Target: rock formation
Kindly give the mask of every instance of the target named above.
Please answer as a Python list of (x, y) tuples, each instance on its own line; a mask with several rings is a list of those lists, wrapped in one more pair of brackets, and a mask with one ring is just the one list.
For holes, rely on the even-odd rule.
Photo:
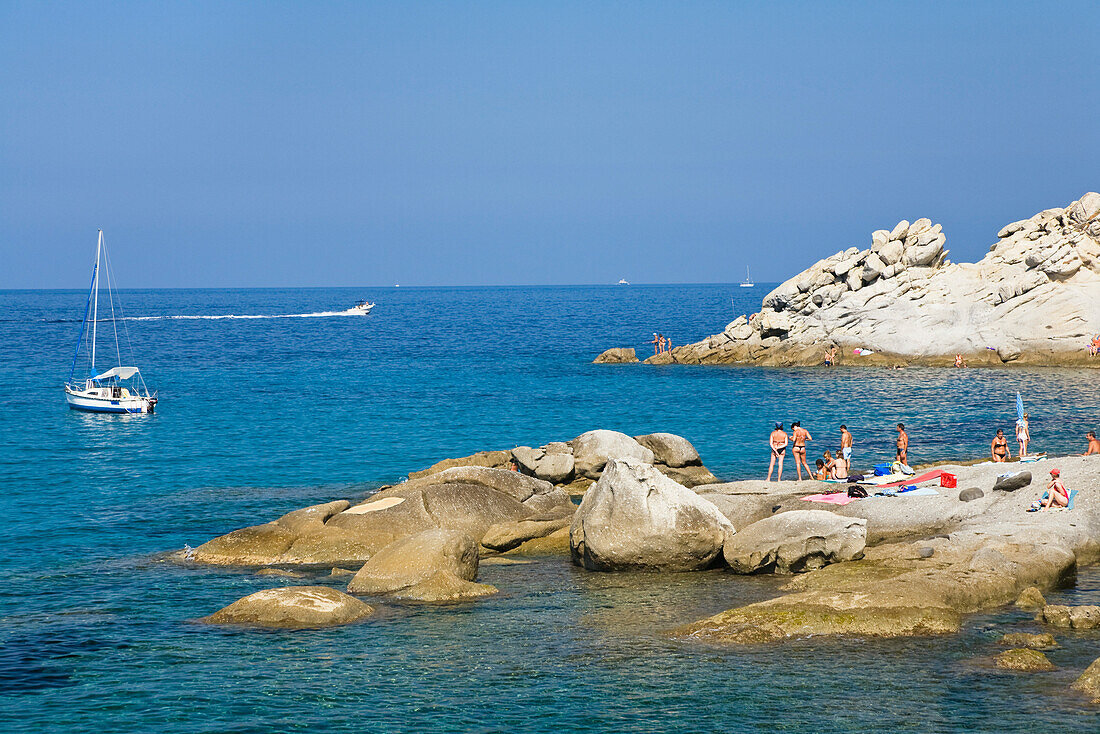
[[(735, 319), (721, 333), (645, 360), (649, 363), (755, 363), (773, 365), (821, 365), (828, 349), (837, 348), (839, 362), (859, 364), (906, 362), (950, 365), (956, 352), (966, 356), (970, 364), (1080, 364), (1100, 367), (1100, 359), (1089, 357), (1084, 346), (1090, 336), (1100, 332), (1100, 194), (1091, 192), (1066, 207), (1050, 209), (1002, 228), (988, 254), (976, 264), (950, 264), (941, 226), (926, 219), (900, 222), (891, 229), (873, 231), (868, 248), (850, 247), (820, 261), (779, 286), (764, 298), (760, 312)], [(854, 349), (871, 350), (873, 355), (852, 356)]]
[(489, 585), (473, 583), (477, 575), (479, 558), (477, 543), (467, 535), (455, 530), (435, 529), (402, 538), (391, 543), (369, 559), (350, 581), (347, 588), (353, 594), (394, 594), (400, 598), (424, 601), (449, 601), (484, 596), (497, 592), (495, 588)]
[(598, 355), (593, 361), (593, 363), (600, 364), (617, 364), (638, 363), (639, 361), (634, 348), (611, 348)]
[(373, 608), (352, 596), (326, 586), (302, 586), (268, 589), (251, 594), (200, 620), (210, 624), (232, 624), (282, 628), (307, 628), (326, 627), (351, 623), (368, 617), (374, 612)]
[(996, 658), (996, 666), (1003, 669), (1025, 672), (1038, 671), (1050, 671), (1056, 668), (1043, 652), (1029, 648), (1020, 648), (1003, 651)]
[(1084, 694), (1094, 703), (1100, 703), (1100, 658), (1098, 658), (1071, 684), (1071, 688)]
[(573, 562), (591, 570), (659, 569), (664, 570), (696, 570), (708, 567), (719, 557), (726, 538), (734, 532), (733, 526), (715, 506), (688, 489), (665, 476), (650, 465), (634, 459), (611, 459), (600, 479), (587, 493), (576, 513), (569, 533)]
[(866, 543), (866, 520), (846, 517), (822, 510), (797, 510), (777, 514), (750, 524), (725, 541), (723, 553), (726, 562), (736, 573), (752, 573), (760, 571), (794, 573), (817, 569), (831, 563), (853, 560), (862, 556)]

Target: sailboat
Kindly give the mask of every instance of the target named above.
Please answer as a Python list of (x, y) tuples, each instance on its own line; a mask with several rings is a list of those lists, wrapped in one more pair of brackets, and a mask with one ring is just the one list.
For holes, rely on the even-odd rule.
[(740, 287), (746, 288), (750, 288), (755, 286), (754, 282), (753, 282), (749, 273), (749, 269), (750, 268), (746, 267), (746, 280), (740, 283)]
[[(66, 402), (71, 409), (100, 413), (152, 413), (158, 401), (156, 393), (150, 394), (137, 366), (122, 366), (113, 294), (103, 232), (99, 229), (93, 273), (84, 315), (68, 381), (65, 385)], [(111, 311), (111, 320), (116, 350), (116, 365), (101, 372), (96, 368), (100, 269), (101, 258), (105, 267), (104, 271)], [(88, 376), (82, 380), (76, 379), (77, 360), (87, 336), (91, 362)]]

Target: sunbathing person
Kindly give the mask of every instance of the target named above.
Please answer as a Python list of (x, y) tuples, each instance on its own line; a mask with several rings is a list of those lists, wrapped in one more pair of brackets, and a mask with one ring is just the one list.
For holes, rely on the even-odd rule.
[(997, 429), (996, 434), (991, 445), (991, 450), (994, 462), (1006, 462), (1009, 457), (1008, 444), (1007, 439), (1004, 435), (1003, 429)]
[(816, 470), (812, 478), (819, 480), (825, 480), (827, 477), (827, 471), (825, 466), (825, 462), (821, 459), (817, 459), (816, 462)]
[(830, 478), (834, 479), (845, 480), (849, 477), (849, 467), (848, 462), (844, 459), (842, 455), (838, 455), (834, 460), (832, 471)]
[(1082, 455), (1085, 456), (1096, 454), (1100, 455), (1100, 440), (1098, 440), (1094, 431), (1089, 431), (1086, 435), (1088, 442), (1088, 446), (1086, 452)]
[(1041, 505), (1042, 509), (1048, 509), (1052, 507), (1067, 507), (1069, 503), (1069, 493), (1060, 479), (1060, 470), (1056, 468), (1050, 471), (1051, 479), (1047, 486), (1047, 494), (1046, 498), (1042, 500)]

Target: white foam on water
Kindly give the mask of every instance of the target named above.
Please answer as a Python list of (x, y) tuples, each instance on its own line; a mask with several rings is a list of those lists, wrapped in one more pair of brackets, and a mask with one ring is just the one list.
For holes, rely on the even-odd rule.
[(310, 318), (341, 317), (350, 316), (360, 316), (367, 315), (354, 309), (350, 309), (343, 311), (329, 311), (295, 314), (247, 314), (241, 315), (235, 314), (213, 315), (176, 315), (123, 317), (118, 320), (146, 321), (169, 320), (236, 320), (261, 319)]

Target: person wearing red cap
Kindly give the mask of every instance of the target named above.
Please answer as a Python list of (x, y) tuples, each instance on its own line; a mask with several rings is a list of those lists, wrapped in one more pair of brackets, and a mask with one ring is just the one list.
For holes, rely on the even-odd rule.
[(1050, 471), (1051, 479), (1047, 486), (1047, 496), (1042, 501), (1041, 505), (1042, 509), (1048, 509), (1051, 507), (1067, 507), (1069, 502), (1069, 494), (1060, 478), (1060, 470), (1055, 468)]

